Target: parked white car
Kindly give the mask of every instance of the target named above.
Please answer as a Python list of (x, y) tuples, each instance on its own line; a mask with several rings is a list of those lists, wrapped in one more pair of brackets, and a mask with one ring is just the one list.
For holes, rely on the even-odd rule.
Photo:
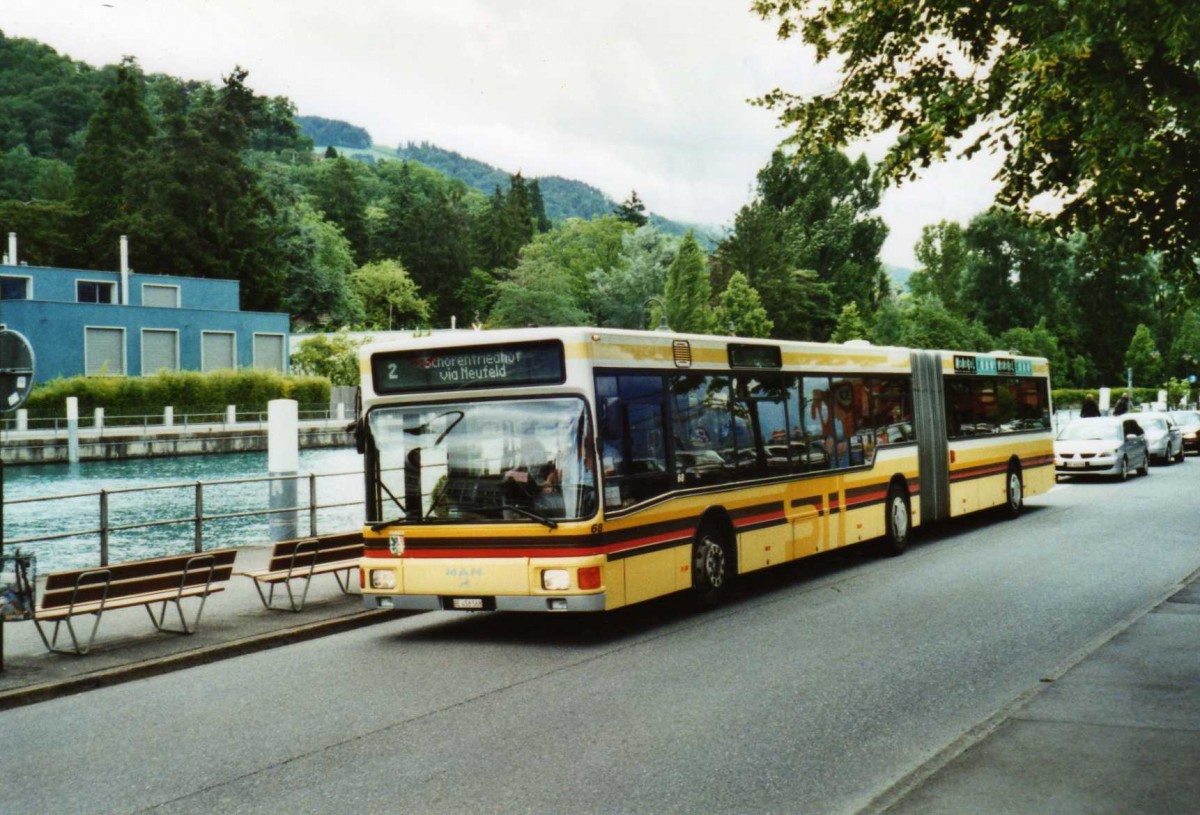
[(1056, 477), (1086, 475), (1114, 475), (1124, 481), (1134, 468), (1141, 475), (1148, 474), (1149, 454), (1144, 433), (1137, 420), (1127, 417), (1078, 418), (1064, 427), (1054, 442), (1055, 467)]

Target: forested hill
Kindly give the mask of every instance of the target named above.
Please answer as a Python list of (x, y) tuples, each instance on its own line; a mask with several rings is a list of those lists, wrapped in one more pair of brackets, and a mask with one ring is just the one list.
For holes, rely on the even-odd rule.
[(326, 145), (335, 145), (352, 148), (369, 149), (373, 143), (367, 130), (340, 120), (329, 119), (317, 116), (296, 116), (295, 121), (305, 136), (311, 138), (315, 144)]
[[(296, 120), (305, 135), (311, 138), (322, 152), (329, 145), (351, 157), (375, 158), (394, 154), (399, 159), (416, 161), (447, 176), (459, 179), (488, 196), (498, 187), (507, 193), (512, 173), (427, 142), (409, 142), (392, 151), (384, 147), (356, 142), (329, 140), (330, 136), (340, 131), (334, 125), (348, 133), (367, 131), (348, 123), (300, 115)], [(555, 222), (574, 217), (589, 219), (612, 213), (618, 204), (598, 189), (581, 181), (554, 176), (537, 177), (548, 217)], [(675, 221), (650, 212), (651, 222), (665, 234), (682, 235), (692, 228), (701, 242), (711, 248), (719, 241), (719, 231), (713, 227)], [(310, 126), (309, 122), (317, 122), (320, 126)]]

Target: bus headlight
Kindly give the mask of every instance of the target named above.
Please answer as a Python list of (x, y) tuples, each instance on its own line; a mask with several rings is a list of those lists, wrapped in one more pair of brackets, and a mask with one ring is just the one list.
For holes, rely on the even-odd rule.
[(396, 589), (396, 577), (394, 571), (383, 569), (370, 570), (370, 583), (372, 589), (385, 590)]
[(565, 569), (547, 569), (542, 571), (542, 585), (543, 589), (551, 591), (565, 591), (570, 589), (570, 578), (569, 571)]

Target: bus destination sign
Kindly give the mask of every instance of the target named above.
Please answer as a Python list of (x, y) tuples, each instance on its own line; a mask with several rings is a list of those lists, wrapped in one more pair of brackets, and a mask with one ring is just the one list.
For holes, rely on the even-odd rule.
[(377, 394), (392, 394), (485, 388), (559, 384), (565, 381), (564, 353), (562, 343), (556, 340), (483, 346), (412, 350), (380, 353), (372, 355), (372, 369), (374, 388)]
[(954, 370), (956, 374), (1014, 376), (1033, 376), (1033, 370), (1032, 361), (1005, 357), (954, 355)]

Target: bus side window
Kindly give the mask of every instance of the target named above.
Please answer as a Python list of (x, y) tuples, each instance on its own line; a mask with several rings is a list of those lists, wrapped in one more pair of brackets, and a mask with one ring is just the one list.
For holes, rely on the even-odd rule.
[(828, 377), (803, 376), (803, 411), (801, 416), (807, 455), (807, 471), (832, 469), (836, 435), (833, 412), (830, 400), (830, 386)]
[(697, 375), (677, 375), (671, 379), (671, 395), (674, 475), (679, 486), (689, 486), (727, 482), (733, 478), (736, 453), (735, 435), (736, 429), (730, 409), (729, 379), (725, 377)]
[(604, 480), (604, 500), (606, 508), (613, 509), (646, 500), (671, 489), (666, 457), (663, 414), (664, 406), (663, 378), (659, 376), (630, 375), (614, 376), (596, 376), (596, 389), (599, 415), (601, 467)]

